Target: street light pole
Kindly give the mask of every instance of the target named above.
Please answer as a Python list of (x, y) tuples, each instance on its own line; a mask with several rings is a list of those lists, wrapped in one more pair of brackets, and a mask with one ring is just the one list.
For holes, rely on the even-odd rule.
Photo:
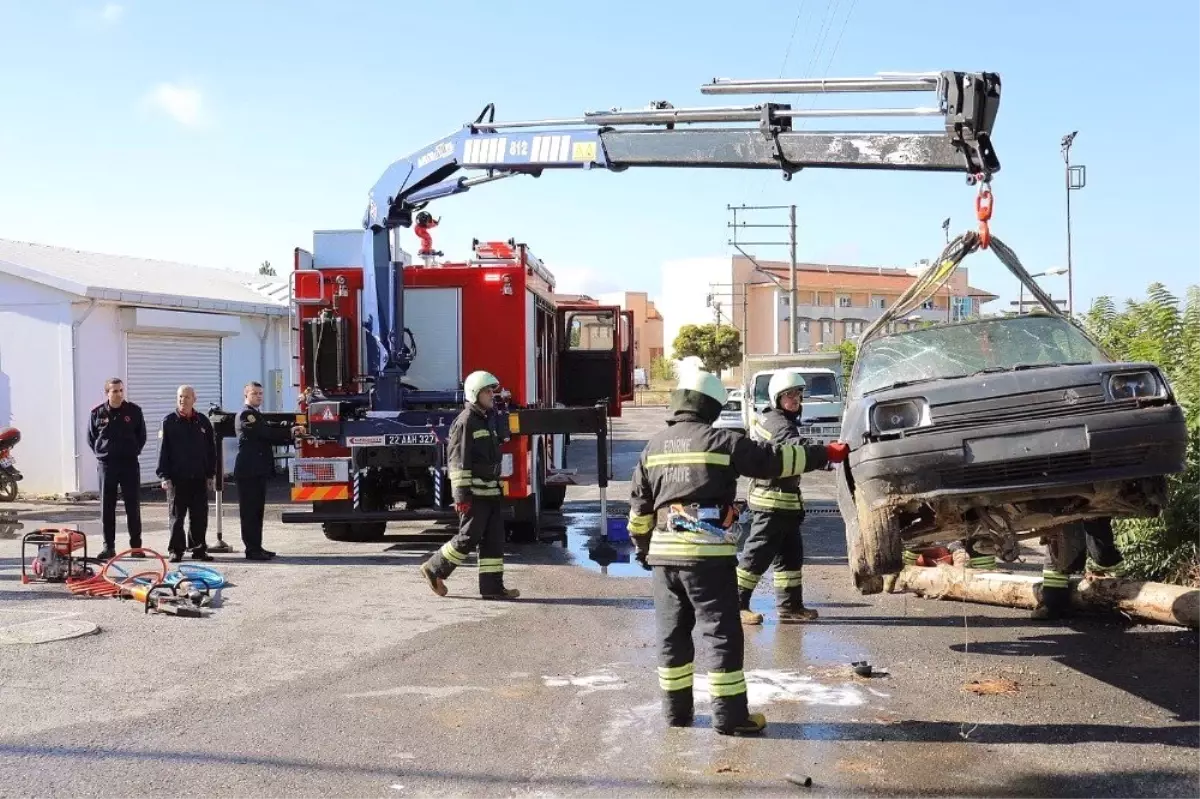
[(1075, 131), (1061, 138), (1061, 150), (1065, 165), (1066, 205), (1067, 260), (1066, 265), (1068, 280), (1068, 287), (1067, 310), (1069, 316), (1073, 316), (1074, 312), (1073, 295), (1073, 270), (1071, 220), (1071, 192), (1083, 188), (1086, 182), (1086, 169), (1083, 165), (1072, 166), (1070, 162), (1070, 150), (1079, 131)]

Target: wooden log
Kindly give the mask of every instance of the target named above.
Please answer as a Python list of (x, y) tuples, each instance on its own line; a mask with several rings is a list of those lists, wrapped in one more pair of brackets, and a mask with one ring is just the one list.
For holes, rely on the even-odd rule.
[[(1116, 610), (1148, 622), (1194, 628), (1200, 628), (1200, 589), (1162, 583), (1133, 581), (1116, 578), (1087, 579), (1073, 578), (1071, 582), (1071, 602), (1074, 607), (1084, 610)], [(928, 598), (949, 599), (1031, 610), (1039, 605), (1042, 581), (1040, 575), (972, 570), (942, 565), (937, 567), (907, 567), (898, 578), (896, 586)]]

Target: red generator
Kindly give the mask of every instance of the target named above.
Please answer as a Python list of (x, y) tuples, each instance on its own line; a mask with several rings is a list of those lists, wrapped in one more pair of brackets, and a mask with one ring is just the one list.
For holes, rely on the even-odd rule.
[[(469, 261), (413, 265), (404, 253), (394, 267), (403, 279), (397, 301), (403, 303), (403, 343), (410, 359), (400, 408), (382, 408), (371, 392), (371, 360), (377, 351), (364, 331), (363, 316), (362, 231), (317, 231), (312, 254), (298, 248), (292, 276), (294, 379), (313, 441), (302, 441), (291, 467), (293, 503), (312, 503), (312, 514), (284, 513), (284, 521), (322, 522), (325, 535), (335, 540), (375, 540), (383, 535), (387, 521), (453, 513), (445, 462), (445, 442), (450, 424), (462, 408), (464, 377), (477, 369), (493, 373), (500, 381), (503, 410), (577, 408), (606, 404), (608, 417), (621, 416), (622, 402), (633, 398), (634, 341), (631, 312), (585, 300), (558, 301), (553, 274), (522, 243), (474, 241)], [(510, 530), (515, 539), (536, 539), (543, 511), (560, 509), (573, 471), (566, 468), (565, 435), (521, 435), (504, 442), (501, 483), (511, 508)]]

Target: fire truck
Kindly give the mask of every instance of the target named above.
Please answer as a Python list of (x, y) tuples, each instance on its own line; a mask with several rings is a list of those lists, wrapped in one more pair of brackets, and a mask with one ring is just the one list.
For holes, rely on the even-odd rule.
[[(513, 505), (513, 523), (534, 530), (541, 510), (562, 503), (561, 487), (569, 478), (562, 456), (564, 434), (596, 433), (603, 518), (608, 416), (620, 414), (620, 400), (632, 387), (627, 320), (616, 308), (555, 303), (552, 277), (524, 246), (510, 243), (476, 245), (471, 262), (438, 264), (432, 246), (422, 245), (417, 266), (400, 247), (399, 233), (420, 221), (428, 204), (504, 178), (564, 170), (623, 172), (632, 167), (658, 167), (774, 170), (786, 180), (805, 168), (964, 172), (968, 184), (978, 187), (977, 209), (991, 208), (991, 179), (1001, 168), (990, 139), (1000, 99), (1000, 78), (994, 72), (888, 73), (866, 78), (715, 80), (700, 89), (710, 95), (933, 92), (937, 106), (817, 109), (776, 102), (683, 108), (658, 100), (645, 109), (589, 112), (576, 118), (498, 122), (491, 104), (462, 129), (391, 164), (369, 192), (361, 230), (316, 233), (312, 252), (298, 251), (291, 280), (301, 403), (299, 419), (308, 432), (291, 467), (294, 501), (312, 504), (312, 511), (286, 511), (283, 522), (322, 523), (329, 537), (363, 541), (381, 536), (387, 521), (449, 506), (445, 466), (445, 431), (462, 402), (461, 381), (474, 368), (495, 372), (509, 393), (495, 423), (507, 435), (504, 483)], [(794, 119), (821, 118), (938, 117), (941, 126), (908, 131), (798, 130)]]
[[(536, 538), (542, 511), (560, 509), (573, 473), (565, 467), (565, 435), (579, 416), (562, 409), (602, 407), (601, 419), (621, 416), (622, 402), (633, 398), (632, 314), (616, 306), (557, 300), (554, 276), (524, 243), (473, 241), (470, 261), (443, 263), (430, 255), (415, 265), (401, 248), (394, 268), (404, 271), (403, 338), (409, 364), (402, 387), (408, 400), (402, 424), (376, 416), (370, 409), (369, 342), (362, 323), (364, 279), (359, 250), (361, 231), (316, 231), (312, 253), (298, 248), (291, 277), (293, 348), (310, 437), (300, 441), (290, 469), (292, 502), (313, 504), (311, 515), (287, 514), (289, 521), (320, 521), (327, 536), (336, 540), (369, 540), (382, 536), (387, 521), (450, 514), (451, 501), (445, 458), (448, 429), (463, 406), (462, 377), (477, 369), (494, 373), (502, 383), (497, 424), (503, 424), (501, 484), (512, 513), (508, 525), (515, 539)], [(540, 418), (556, 418), (565, 432), (521, 435), (514, 410), (546, 409)]]

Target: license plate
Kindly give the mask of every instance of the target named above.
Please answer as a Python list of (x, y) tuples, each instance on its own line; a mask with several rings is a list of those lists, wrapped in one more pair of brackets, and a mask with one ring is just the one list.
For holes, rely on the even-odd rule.
[(435, 445), (437, 442), (437, 437), (433, 432), (427, 433), (418, 433), (390, 434), (386, 436), (386, 445), (391, 446), (420, 446)]
[(1079, 426), (1028, 433), (968, 440), (964, 442), (964, 455), (967, 463), (983, 463), (1030, 458), (1042, 456), (1075, 453), (1088, 451), (1090, 443), (1086, 427)]

